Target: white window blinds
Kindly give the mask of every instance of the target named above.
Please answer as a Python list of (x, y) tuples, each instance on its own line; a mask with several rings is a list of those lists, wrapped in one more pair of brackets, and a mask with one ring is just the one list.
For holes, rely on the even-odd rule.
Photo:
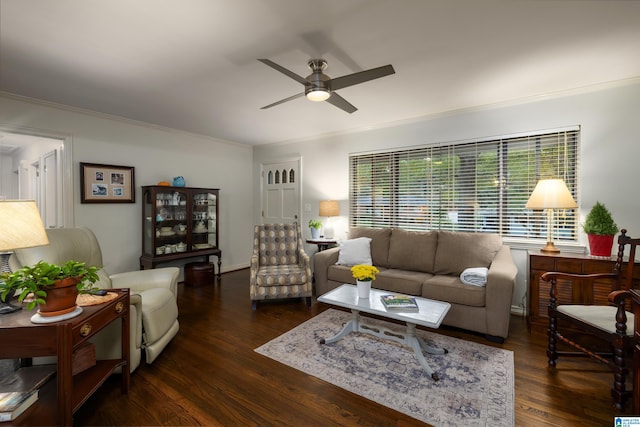
[[(492, 232), (507, 236), (545, 239), (547, 226), (544, 212), (524, 209), (525, 204), (539, 179), (548, 178), (563, 178), (577, 202), (578, 128), (532, 135), (514, 136), (496, 139), (425, 147), (380, 153), (356, 154), (350, 156), (350, 226), (382, 227), (394, 227), (417, 230), (439, 229), (457, 231)], [(576, 240), (576, 219), (575, 210), (556, 211), (554, 236), (558, 240)]]

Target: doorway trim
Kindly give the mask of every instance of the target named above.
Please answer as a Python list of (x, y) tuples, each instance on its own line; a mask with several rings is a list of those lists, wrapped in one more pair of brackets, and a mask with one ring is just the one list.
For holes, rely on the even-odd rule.
[(62, 141), (60, 177), (62, 185), (60, 199), (61, 214), (62, 224), (66, 227), (74, 227), (74, 204), (73, 165), (73, 159), (72, 150), (73, 140), (72, 135), (63, 133), (20, 126), (0, 124), (0, 131), (38, 137), (56, 139)]
[(297, 173), (296, 184), (298, 197), (297, 206), (297, 217), (296, 221), (300, 223), (302, 215), (302, 203), (303, 197), (302, 193), (303, 189), (302, 178), (303, 175), (302, 170), (302, 159), (301, 155), (296, 157), (289, 157), (277, 160), (264, 161), (260, 163), (260, 219), (259, 223), (263, 225), (265, 216), (264, 214), (265, 210), (264, 202), (265, 186), (265, 170), (271, 166), (276, 164), (289, 163), (296, 163), (297, 167)]

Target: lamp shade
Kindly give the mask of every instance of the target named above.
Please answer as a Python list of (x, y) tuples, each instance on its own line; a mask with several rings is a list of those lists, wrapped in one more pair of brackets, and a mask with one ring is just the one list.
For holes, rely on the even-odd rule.
[(33, 247), (49, 244), (45, 229), (43, 224), (35, 201), (29, 200), (5, 200), (0, 202), (0, 251), (10, 251), (16, 249)]
[(323, 216), (330, 217), (339, 215), (339, 206), (338, 201), (334, 200), (323, 200), (325, 201), (320, 201), (319, 216)]
[(525, 207), (529, 209), (563, 209), (576, 208), (577, 204), (573, 198), (565, 183), (562, 179), (545, 179), (538, 182), (526, 204)]

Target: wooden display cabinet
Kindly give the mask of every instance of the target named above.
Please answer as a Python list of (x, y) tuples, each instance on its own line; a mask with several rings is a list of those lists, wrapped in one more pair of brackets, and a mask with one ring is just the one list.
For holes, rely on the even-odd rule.
[[(38, 400), (17, 418), (6, 424), (19, 425), (58, 425), (65, 426), (73, 424), (73, 414), (117, 368), (121, 366), (121, 393), (128, 393), (130, 381), (129, 354), (130, 331), (129, 326), (129, 289), (108, 289), (118, 294), (117, 298), (102, 304), (83, 307), (83, 313), (73, 318), (52, 323), (38, 324), (29, 321), (35, 313), (24, 309), (0, 317), (0, 342), (4, 343), (0, 348), (0, 359), (18, 358), (27, 359), (40, 356), (57, 356), (56, 373), (55, 379), (50, 380), (40, 388)], [(121, 320), (121, 357), (116, 359), (98, 360), (95, 365), (76, 375), (72, 373), (72, 359), (74, 350), (81, 347), (100, 330), (117, 320)]]
[[(548, 308), (550, 297), (550, 284), (539, 279), (543, 273), (553, 271), (557, 272), (583, 274), (608, 273), (613, 271), (616, 259), (615, 257), (606, 258), (594, 257), (588, 255), (569, 253), (549, 254), (538, 251), (529, 251), (529, 260), (528, 321), (529, 326), (539, 326), (548, 327)], [(593, 289), (585, 282), (577, 281), (571, 286), (569, 281), (558, 280), (557, 293), (557, 304), (584, 304), (609, 305), (608, 296), (612, 289), (612, 281), (608, 280), (596, 281), (593, 285)], [(633, 288), (640, 284), (640, 266), (635, 264)], [(627, 310), (631, 310), (630, 304)]]
[(170, 261), (196, 257), (203, 257), (206, 262), (210, 262), (210, 256), (216, 256), (218, 267), (218, 279), (221, 274), (221, 251), (219, 247), (219, 228), (218, 224), (219, 202), (219, 189), (159, 186), (142, 186), (143, 203), (142, 220), (142, 254), (140, 258), (140, 269), (155, 268), (158, 264)]

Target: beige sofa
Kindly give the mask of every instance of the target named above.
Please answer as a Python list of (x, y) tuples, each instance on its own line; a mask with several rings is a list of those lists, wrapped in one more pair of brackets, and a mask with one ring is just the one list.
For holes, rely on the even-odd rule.
[[(179, 330), (177, 299), (177, 283), (179, 268), (169, 267), (150, 270), (134, 271), (109, 275), (103, 269), (101, 249), (94, 233), (86, 227), (46, 229), (50, 244), (45, 246), (16, 250), (9, 261), (13, 271), (25, 265), (32, 265), (41, 260), (59, 264), (72, 259), (93, 266), (99, 267), (98, 274), (100, 279), (96, 286), (103, 289), (116, 288), (130, 288), (130, 371), (133, 372), (141, 364), (142, 350), (145, 350), (145, 359), (147, 363), (152, 363)], [(90, 340), (96, 344), (97, 359), (110, 359), (118, 357), (121, 353), (120, 328), (118, 322), (114, 322)]]
[[(375, 288), (449, 302), (452, 306), (442, 324), (482, 333), (492, 341), (503, 342), (508, 335), (511, 305), (517, 270), (508, 246), (502, 244), (501, 238), (494, 234), (438, 231), (420, 232), (394, 229), (351, 228), (349, 238), (369, 237), (372, 263), (381, 270), (373, 284)], [(348, 265), (337, 265), (340, 249), (337, 247), (314, 254), (315, 295), (321, 295), (345, 283), (355, 284)], [(487, 283), (484, 287), (465, 284), (460, 280), (460, 275), (466, 268), (488, 267)]]

